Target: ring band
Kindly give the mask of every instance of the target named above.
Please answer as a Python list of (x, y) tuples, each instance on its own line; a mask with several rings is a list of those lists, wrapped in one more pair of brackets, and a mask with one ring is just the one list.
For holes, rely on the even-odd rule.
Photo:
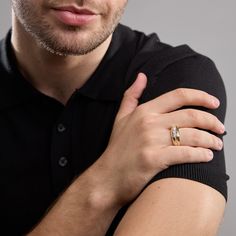
[(178, 126), (172, 126), (170, 130), (171, 139), (174, 146), (180, 146), (180, 132)]

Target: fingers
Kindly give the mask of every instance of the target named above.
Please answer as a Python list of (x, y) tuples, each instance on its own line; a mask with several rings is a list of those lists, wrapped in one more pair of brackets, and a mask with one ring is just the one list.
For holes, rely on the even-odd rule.
[(116, 121), (120, 120), (121, 119), (134, 111), (138, 104), (138, 100), (141, 96), (146, 86), (147, 82), (147, 78), (145, 74), (141, 73), (139, 73), (137, 78), (133, 84), (127, 89), (125, 93), (118, 112), (116, 116)]
[(164, 94), (146, 103), (145, 104), (147, 108), (147, 109), (155, 111), (159, 113), (165, 113), (173, 111), (178, 109), (184, 106), (201, 106), (206, 107), (212, 109), (214, 109), (218, 107), (220, 103), (218, 99), (215, 97), (203, 91), (198, 90), (194, 89), (184, 88), (179, 88)]
[[(200, 130), (192, 128), (181, 128), (180, 131), (181, 140), (180, 141), (182, 146), (200, 147), (205, 148), (212, 149), (220, 151), (223, 147), (223, 143), (221, 139), (205, 131)], [(169, 137), (169, 142), (171, 146), (172, 144), (172, 142), (170, 138)]]
[[(208, 133), (208, 132), (192, 128), (184, 128), (180, 130), (180, 146), (174, 146), (171, 139), (170, 130), (167, 130), (161, 134), (161, 143), (160, 140), (160, 135), (156, 136), (149, 145), (149, 149), (144, 149), (145, 151), (143, 156), (145, 160), (143, 166), (152, 167), (159, 167), (162, 171), (172, 165), (187, 163), (193, 163), (208, 162), (213, 159), (213, 153), (211, 149), (219, 151), (223, 148), (223, 142), (217, 137)], [(159, 145), (157, 144), (156, 140), (159, 140)]]
[[(223, 146), (223, 144), (222, 140), (218, 137), (206, 131), (193, 128), (181, 128), (179, 129), (180, 135), (180, 146), (198, 147), (216, 150), (218, 151), (222, 150)], [(173, 146), (173, 144), (171, 138), (170, 129), (166, 129), (158, 130), (153, 129), (149, 135), (151, 138), (149, 143), (150, 147), (155, 148), (158, 144), (162, 146), (162, 148), (165, 148), (169, 146)]]
[[(165, 114), (165, 124), (168, 124), (169, 128), (171, 128), (171, 125), (177, 125), (177, 126), (181, 128), (185, 128), (187, 127), (192, 128), (196, 127), (201, 129), (210, 130), (216, 133), (222, 134), (225, 130), (225, 128), (221, 121), (215, 116), (210, 113), (195, 109), (182, 109), (184, 110), (180, 110)], [(173, 124), (173, 120), (175, 123)]]
[[(161, 153), (163, 169), (165, 169), (172, 165), (187, 163), (194, 163), (207, 162), (211, 161), (213, 157), (213, 153), (211, 150), (199, 147), (179, 146), (178, 147), (174, 146), (170, 146), (166, 148), (165, 148), (163, 152)], [(161, 164), (156, 162), (157, 166)]]

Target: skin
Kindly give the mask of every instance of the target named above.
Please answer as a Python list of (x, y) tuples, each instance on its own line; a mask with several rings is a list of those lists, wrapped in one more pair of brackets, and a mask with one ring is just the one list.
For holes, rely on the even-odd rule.
[(155, 182), (146, 189), (131, 206), (122, 219), (114, 235), (115, 236), (124, 236), (128, 235), (133, 236), (143, 236), (141, 235), (154, 236), (158, 235), (165, 236), (212, 236), (216, 235), (223, 216), (225, 205), (225, 199), (216, 190), (198, 182), (185, 179), (175, 178), (167, 178)]
[[(104, 235), (115, 215), (122, 206), (136, 197), (148, 181), (156, 174), (172, 165), (180, 163), (207, 162), (213, 159), (211, 149), (222, 150), (223, 142), (210, 133), (201, 131), (196, 128), (213, 131), (221, 135), (224, 131), (224, 126), (216, 117), (208, 113), (197, 110), (187, 110), (175, 111), (180, 107), (190, 105), (206, 107), (210, 109), (216, 109), (219, 105), (219, 100), (204, 92), (191, 89), (177, 89), (139, 106), (138, 100), (146, 86), (148, 80), (144, 74), (139, 74), (133, 85), (126, 91), (115, 120), (108, 146), (102, 156), (78, 178), (71, 185), (49, 210), (39, 223), (28, 235), (86, 235)], [(119, 21), (127, 2), (123, 0), (89, 0), (85, 1), (41, 0), (12, 0), (13, 9), (12, 30), (12, 47), (17, 59), (19, 69), (26, 79), (37, 89), (43, 93), (56, 99), (65, 105), (75, 89), (81, 87), (90, 77), (100, 63), (110, 44), (113, 30)], [(80, 27), (76, 27), (63, 24), (54, 17), (52, 9), (56, 6), (63, 6), (67, 4), (90, 9), (98, 14), (95, 21)], [(150, 187), (135, 201), (137, 206), (132, 208), (135, 214), (140, 213), (147, 217), (155, 212), (147, 212), (144, 207), (148, 199), (161, 199), (154, 210), (162, 206), (167, 206), (170, 202), (165, 202), (168, 191), (157, 193)], [(132, 217), (125, 217), (126, 227), (122, 223), (116, 235), (130, 235), (134, 223), (138, 223), (142, 232), (146, 227), (142, 218), (137, 222)], [(177, 121), (181, 129), (182, 146), (176, 147), (171, 144), (169, 129), (174, 120)], [(164, 187), (169, 184), (169, 191), (174, 191), (176, 198), (172, 204), (178, 204), (182, 196), (170, 183), (163, 181)], [(191, 188), (197, 192), (202, 190), (196, 183), (189, 185), (184, 182), (182, 186), (182, 190)], [(194, 212), (198, 215), (197, 219), (206, 219), (205, 215), (201, 216), (199, 212), (194, 211), (186, 211), (183, 222)], [(215, 193), (211, 197), (212, 202), (218, 204), (217, 199), (223, 199)], [(207, 186), (203, 192), (207, 195), (211, 193)], [(172, 209), (168, 209), (169, 213), (176, 217)], [(207, 216), (208, 221), (212, 220), (212, 216)], [(217, 223), (214, 224), (213, 229), (217, 228)], [(216, 214), (218, 220), (221, 214)], [(127, 214), (132, 215), (130, 209)], [(198, 235), (203, 235), (200, 230)], [(179, 225), (174, 228), (178, 229)]]
[[(21, 71), (29, 82), (40, 91), (55, 98), (65, 104), (76, 88), (80, 88), (89, 78), (96, 69), (103, 57), (109, 46), (114, 29), (119, 21), (127, 1), (126, 0), (118, 1), (104, 0), (74, 1), (59, 1), (53, 0), (49, 1), (43, 0), (12, 0), (13, 12), (13, 29), (12, 42), (18, 63)], [(52, 8), (66, 5), (74, 5), (81, 8), (86, 8), (91, 10), (96, 13), (96, 20), (86, 25), (77, 27), (63, 24), (55, 18)]]
[[(120, 19), (124, 10), (126, 4), (126, 0), (120, 1), (88, 1), (65, 1), (51, 0), (47, 1), (39, 0), (40, 1), (32, 0), (13, 0), (12, 5), (16, 16), (27, 32), (43, 47), (53, 53), (66, 56), (71, 55), (83, 55), (92, 51), (104, 42), (111, 34), (114, 30)], [(55, 19), (52, 8), (53, 9), (59, 6), (71, 5), (75, 4), (79, 7), (87, 8), (97, 14), (96, 21), (91, 24), (80, 26), (73, 26), (64, 24)]]

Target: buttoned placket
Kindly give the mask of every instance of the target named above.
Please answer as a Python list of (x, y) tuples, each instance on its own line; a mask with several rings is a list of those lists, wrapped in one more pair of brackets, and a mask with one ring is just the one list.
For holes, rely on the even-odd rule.
[(73, 105), (75, 94), (73, 94), (67, 104), (62, 111), (60, 116), (59, 116), (57, 121), (54, 126), (52, 134), (51, 151), (51, 158), (52, 176), (52, 180), (54, 191), (56, 195), (60, 194), (71, 182), (73, 178), (73, 172), (71, 162), (72, 164), (71, 155), (71, 133), (72, 125), (73, 109)]

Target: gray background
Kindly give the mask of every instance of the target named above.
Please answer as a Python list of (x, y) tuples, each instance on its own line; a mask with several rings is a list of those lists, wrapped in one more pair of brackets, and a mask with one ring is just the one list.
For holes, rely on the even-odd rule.
[[(226, 128), (228, 135), (224, 138), (227, 167), (227, 171), (231, 178), (228, 183), (229, 189), (229, 198), (225, 215), (219, 234), (221, 236), (232, 236), (236, 235), (236, 228), (235, 224), (236, 214), (236, 188), (234, 188), (236, 181), (236, 173), (234, 169), (236, 162), (233, 152), (234, 148), (234, 144), (233, 135), (236, 131), (236, 127), (233, 121), (236, 121), (235, 103), (234, 99), (236, 98), (235, 89), (234, 70), (236, 66), (235, 60), (236, 48), (236, 0), (230, 0), (225, 1), (219, 0), (181, 0), (177, 1), (169, 0), (130, 0), (122, 22), (136, 29), (138, 29), (147, 33), (156, 32), (162, 41), (173, 45), (188, 44), (195, 50), (210, 57), (216, 64), (224, 80), (227, 92), (228, 102), (226, 121)], [(0, 0), (0, 36), (2, 39), (10, 25), (10, 0)]]

